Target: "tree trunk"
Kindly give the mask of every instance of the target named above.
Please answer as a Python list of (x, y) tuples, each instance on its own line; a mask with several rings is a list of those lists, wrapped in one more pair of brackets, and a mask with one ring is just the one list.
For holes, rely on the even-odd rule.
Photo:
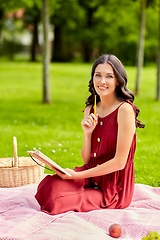
[(43, 9), (42, 13), (43, 21), (43, 36), (44, 40), (43, 45), (43, 102), (46, 103), (51, 103), (50, 90), (49, 72), (50, 55), (49, 38), (48, 39), (49, 33), (49, 0), (42, 0), (43, 2)]
[(144, 49), (145, 35), (145, 31), (146, 19), (145, 15), (146, 7), (146, 0), (142, 0), (141, 3), (141, 17), (140, 28), (139, 39), (138, 46), (137, 57), (137, 61), (136, 66), (137, 64), (137, 70), (136, 85), (135, 94), (138, 94), (139, 90), (139, 88), (141, 77), (141, 71), (143, 67), (144, 55)]
[(38, 36), (38, 18), (39, 17), (35, 16), (34, 21), (34, 28), (32, 34), (32, 38), (31, 53), (31, 60), (32, 62), (36, 62), (36, 55), (39, 47)]
[(1, 41), (1, 35), (3, 24), (4, 10), (0, 8), (0, 43)]
[(93, 50), (90, 45), (89, 41), (85, 40), (83, 42), (82, 40), (83, 51), (84, 61), (86, 62), (90, 62), (92, 53), (92, 49)]
[[(84, 61), (86, 62), (90, 62), (92, 53), (93, 52), (93, 48), (91, 42), (92, 42), (92, 38), (88, 39), (86, 39), (82, 41), (83, 51)], [(93, 21), (93, 15), (96, 10), (96, 7), (95, 9), (89, 6), (86, 8), (87, 12), (87, 18), (86, 25), (88, 30), (92, 31), (94, 26)]]
[(159, 40), (158, 49), (158, 53), (157, 68), (157, 91), (156, 98), (159, 102), (160, 100), (160, 0), (159, 1)]
[(54, 62), (54, 61), (61, 62), (63, 61), (63, 52), (62, 48), (63, 49), (62, 45), (63, 40), (62, 37), (63, 39), (62, 32), (62, 27), (61, 25), (57, 25), (56, 27), (55, 25), (54, 33), (54, 37), (55, 35), (53, 43), (53, 48), (51, 61)]

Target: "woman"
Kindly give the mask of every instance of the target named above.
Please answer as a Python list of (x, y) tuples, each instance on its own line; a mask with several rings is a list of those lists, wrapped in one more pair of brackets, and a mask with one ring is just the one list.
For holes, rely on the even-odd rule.
[[(84, 140), (81, 153), (84, 163), (83, 167), (77, 167), (73, 170), (67, 169), (71, 176), (65, 175), (55, 171), (58, 175), (49, 176), (45, 177), (39, 185), (36, 197), (43, 211), (52, 214), (62, 213), (68, 211), (88, 211), (105, 208), (123, 208), (128, 207), (132, 199), (134, 188), (134, 166), (133, 161), (136, 145), (136, 127), (145, 127), (136, 118), (140, 110), (133, 105), (134, 95), (127, 87), (127, 76), (124, 68), (121, 62), (113, 55), (109, 55), (105, 54), (98, 58), (93, 65), (92, 69), (91, 78), (89, 82), (89, 91), (91, 94), (87, 100), (84, 112), (84, 118), (81, 123), (84, 133)], [(95, 116), (93, 107), (95, 95), (97, 96), (97, 104), (96, 109), (97, 113)]]

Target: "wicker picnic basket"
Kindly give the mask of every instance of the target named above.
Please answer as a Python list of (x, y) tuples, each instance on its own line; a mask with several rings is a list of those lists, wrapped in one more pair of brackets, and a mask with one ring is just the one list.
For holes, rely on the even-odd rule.
[[(41, 181), (44, 176), (44, 168), (40, 166), (36, 163), (29, 157), (18, 157), (17, 154), (17, 141), (16, 137), (13, 137), (13, 147), (14, 157), (12, 158), (0, 158), (0, 187), (17, 187), (29, 184), (37, 183)], [(44, 166), (44, 164), (39, 162), (36, 158), (36, 161), (40, 164)]]

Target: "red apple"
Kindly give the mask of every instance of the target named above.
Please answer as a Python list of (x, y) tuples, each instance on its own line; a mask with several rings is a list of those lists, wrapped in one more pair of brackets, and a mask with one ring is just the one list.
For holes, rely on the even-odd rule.
[(112, 224), (109, 228), (109, 233), (111, 237), (117, 238), (121, 236), (122, 230), (120, 225), (115, 223), (116, 224)]

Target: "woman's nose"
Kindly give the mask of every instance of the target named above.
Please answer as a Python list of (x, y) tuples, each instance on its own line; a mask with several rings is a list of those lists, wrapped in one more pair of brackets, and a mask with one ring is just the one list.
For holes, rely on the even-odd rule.
[(102, 83), (106, 83), (106, 78), (105, 77), (101, 77), (101, 81), (100, 82)]

